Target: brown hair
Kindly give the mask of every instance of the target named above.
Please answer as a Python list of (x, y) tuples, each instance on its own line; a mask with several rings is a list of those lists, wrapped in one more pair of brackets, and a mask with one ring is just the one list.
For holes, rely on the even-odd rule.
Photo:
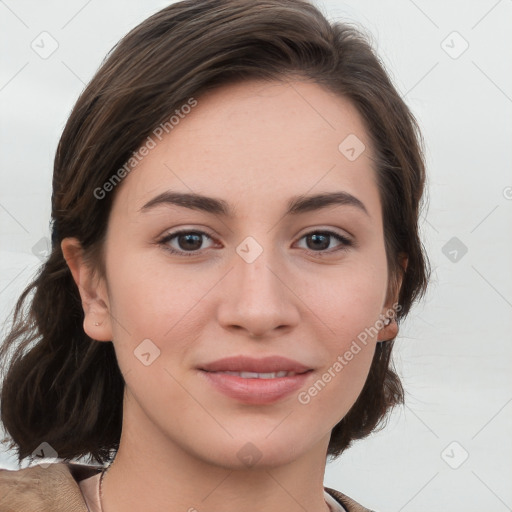
[[(98, 200), (94, 191), (101, 187), (124, 165), (154, 129), (191, 98), (226, 83), (253, 78), (273, 80), (294, 76), (317, 83), (350, 100), (362, 116), (372, 141), (383, 215), (385, 242), (391, 293), (400, 275), (403, 279), (398, 298), (401, 307), (396, 320), (404, 319), (414, 302), (425, 293), (429, 275), (428, 261), (418, 234), (419, 211), (425, 180), (422, 141), (416, 121), (390, 81), (366, 36), (348, 23), (329, 22), (316, 6), (304, 0), (188, 0), (169, 5), (134, 28), (115, 46), (79, 98), (65, 126), (55, 155), (52, 198), (53, 242), (52, 252), (15, 304), (12, 326), (0, 350), (1, 361), (12, 351), (1, 393), (1, 418), (21, 461), (43, 442), (49, 443), (63, 460), (87, 456), (101, 463), (109, 461), (119, 446), (122, 420), (123, 379), (111, 344), (90, 339), (83, 330), (84, 315), (78, 290), (59, 244), (64, 237), (78, 237), (90, 263), (104, 276), (103, 243), (115, 191)], [(365, 436), (381, 425), (389, 409), (403, 401), (404, 391), (390, 361), (393, 342), (378, 342), (366, 383), (355, 404), (333, 429), (327, 454), (335, 458), (354, 441)], [(399, 263), (400, 252), (409, 256), (405, 272)], [(30, 296), (28, 310), (23, 306)]]

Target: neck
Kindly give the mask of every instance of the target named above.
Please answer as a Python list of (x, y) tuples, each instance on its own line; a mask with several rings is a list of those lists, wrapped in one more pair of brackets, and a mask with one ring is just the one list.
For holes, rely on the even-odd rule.
[(222, 461), (218, 463), (194, 453), (176, 442), (172, 442), (149, 422), (145, 424), (129, 421), (129, 415), (125, 413), (119, 449), (113, 463), (104, 476), (102, 484), (102, 502), (103, 512), (133, 512), (137, 511), (196, 512), (207, 510), (211, 512), (258, 512), (262, 510), (269, 512), (303, 512), (307, 510), (313, 512), (327, 512), (329, 508), (324, 499), (323, 482), (327, 447), (329, 436), (324, 437), (313, 449), (292, 460), (281, 463), (275, 458), (265, 465), (245, 466), (239, 462)]

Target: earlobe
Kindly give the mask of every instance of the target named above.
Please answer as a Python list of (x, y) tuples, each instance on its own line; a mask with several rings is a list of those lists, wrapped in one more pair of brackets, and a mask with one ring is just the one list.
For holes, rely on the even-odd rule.
[(93, 339), (99, 341), (112, 341), (112, 335), (107, 293), (104, 280), (95, 278), (93, 269), (85, 261), (83, 255), (83, 248), (77, 238), (64, 238), (61, 243), (62, 252), (79, 292), (84, 313), (84, 319), (83, 328), (87, 335)]
[(378, 342), (384, 341), (388, 341), (392, 340), (397, 336), (398, 332), (398, 325), (396, 319), (387, 317), (383, 321), (383, 327), (379, 331), (377, 339)]

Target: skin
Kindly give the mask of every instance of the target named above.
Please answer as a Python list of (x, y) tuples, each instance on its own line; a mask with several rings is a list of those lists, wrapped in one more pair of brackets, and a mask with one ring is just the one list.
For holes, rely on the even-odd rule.
[[(116, 189), (105, 244), (106, 278), (98, 278), (83, 260), (78, 239), (63, 239), (62, 250), (80, 291), (85, 314), (84, 331), (93, 339), (113, 342), (120, 367), (126, 381), (120, 449), (103, 482), (103, 512), (148, 510), (230, 512), (327, 511), (322, 484), (331, 429), (341, 420), (358, 397), (368, 373), (376, 341), (394, 338), (398, 330), (394, 322), (380, 331), (308, 404), (299, 403), (296, 392), (270, 405), (247, 405), (221, 394), (198, 375), (197, 365), (240, 353), (249, 356), (283, 355), (314, 368), (303, 390), (319, 379), (365, 328), (369, 328), (396, 302), (397, 296), (389, 296), (381, 209), (369, 137), (359, 114), (351, 103), (316, 84), (291, 80), (287, 82), (252, 81), (225, 86), (198, 98), (198, 104), (135, 168)], [(224, 200), (237, 212), (232, 219), (178, 206), (161, 205), (145, 212), (138, 211), (149, 200), (166, 190), (198, 193)], [(363, 202), (369, 215), (351, 205), (337, 205), (293, 216), (283, 216), (288, 199), (296, 195), (345, 190)], [(165, 235), (182, 228), (206, 232), (192, 258), (171, 254), (158, 241)], [(349, 161), (337, 147), (350, 134), (356, 134), (367, 148), (355, 161)], [(160, 355), (147, 367), (133, 354), (139, 343), (148, 338), (160, 349)], [(347, 248), (331, 236), (319, 250), (307, 235), (322, 230), (334, 231), (357, 243)], [(264, 251), (250, 264), (235, 250), (247, 236), (252, 236)], [(245, 445), (261, 458), (249, 468), (237, 454)], [(175, 237), (166, 245), (186, 253), (188, 241)]]

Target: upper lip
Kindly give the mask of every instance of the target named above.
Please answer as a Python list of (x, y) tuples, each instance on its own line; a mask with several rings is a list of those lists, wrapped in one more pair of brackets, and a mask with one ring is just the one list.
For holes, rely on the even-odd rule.
[(211, 372), (232, 371), (239, 372), (270, 373), (284, 371), (298, 373), (302, 373), (312, 369), (294, 360), (279, 356), (269, 356), (262, 358), (255, 358), (247, 356), (235, 356), (221, 359), (202, 365), (199, 369)]

